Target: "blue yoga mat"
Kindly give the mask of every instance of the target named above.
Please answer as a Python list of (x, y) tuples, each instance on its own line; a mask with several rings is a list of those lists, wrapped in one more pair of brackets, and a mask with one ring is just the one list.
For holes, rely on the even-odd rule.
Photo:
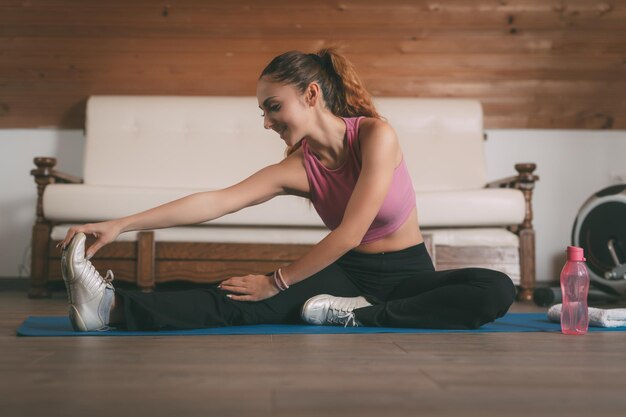
[[(17, 336), (32, 336), (36, 337), (49, 336), (156, 336), (207, 335), (272, 334), (347, 334), (376, 333), (472, 333), (495, 332), (560, 332), (560, 324), (548, 321), (545, 313), (509, 313), (503, 317), (476, 330), (449, 330), (427, 329), (370, 327), (353, 327), (298, 325), (256, 325), (236, 326), (183, 330), (139, 331), (116, 330), (84, 332), (78, 332), (74, 331), (67, 316), (29, 316), (17, 330)], [(589, 332), (608, 331), (626, 331), (626, 326), (613, 328), (603, 328), (589, 327)]]

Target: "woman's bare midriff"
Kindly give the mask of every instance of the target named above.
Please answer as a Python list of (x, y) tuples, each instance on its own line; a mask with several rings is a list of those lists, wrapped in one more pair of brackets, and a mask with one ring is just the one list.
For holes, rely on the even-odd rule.
[(391, 234), (373, 242), (362, 244), (352, 249), (357, 252), (371, 254), (375, 253), (399, 251), (408, 247), (414, 246), (423, 242), (423, 238), (418, 224), (417, 215), (417, 210), (415, 207), (405, 222), (401, 227)]

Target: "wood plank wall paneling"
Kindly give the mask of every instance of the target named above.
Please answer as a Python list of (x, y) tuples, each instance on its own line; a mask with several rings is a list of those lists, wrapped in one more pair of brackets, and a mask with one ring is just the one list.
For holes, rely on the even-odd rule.
[(204, 95), (254, 95), (257, 76), (272, 57), (291, 48), (311, 52), (332, 42), (344, 45), (346, 54), (355, 64), (368, 89), (376, 96), (459, 97), (482, 100), (486, 128), (626, 129), (626, 0), (465, 0), (443, 1), (413, 0), (274, 0), (270, 1), (158, 0), (0, 0), (0, 128), (42, 127), (83, 128), (86, 98), (95, 94)]

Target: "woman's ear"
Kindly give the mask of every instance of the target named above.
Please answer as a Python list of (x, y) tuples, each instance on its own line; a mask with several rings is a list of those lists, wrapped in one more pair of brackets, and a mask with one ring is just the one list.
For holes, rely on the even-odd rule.
[(314, 82), (310, 83), (306, 90), (306, 100), (309, 106), (314, 107), (321, 98), (321, 90), (319, 85), (317, 82)]

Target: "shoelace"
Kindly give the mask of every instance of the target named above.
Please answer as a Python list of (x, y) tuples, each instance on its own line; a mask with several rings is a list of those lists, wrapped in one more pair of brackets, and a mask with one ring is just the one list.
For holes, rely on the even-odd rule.
[(95, 267), (90, 261), (86, 261), (88, 270), (86, 272), (88, 277), (85, 281), (85, 285), (90, 293), (92, 293), (101, 286), (103, 282), (110, 284), (114, 279), (114, 275), (112, 270), (107, 270), (106, 276), (102, 277), (95, 268)]
[(336, 324), (342, 324), (346, 327), (358, 327), (359, 325), (356, 319), (355, 313), (352, 311), (348, 311), (337, 309), (330, 308), (333, 310), (340, 311), (336, 314), (332, 314), (328, 320), (329, 323)]
[(345, 324), (344, 327), (349, 327), (347, 326), (354, 327), (359, 327), (359, 325), (356, 319), (355, 313), (354, 312), (350, 312), (347, 319)]

